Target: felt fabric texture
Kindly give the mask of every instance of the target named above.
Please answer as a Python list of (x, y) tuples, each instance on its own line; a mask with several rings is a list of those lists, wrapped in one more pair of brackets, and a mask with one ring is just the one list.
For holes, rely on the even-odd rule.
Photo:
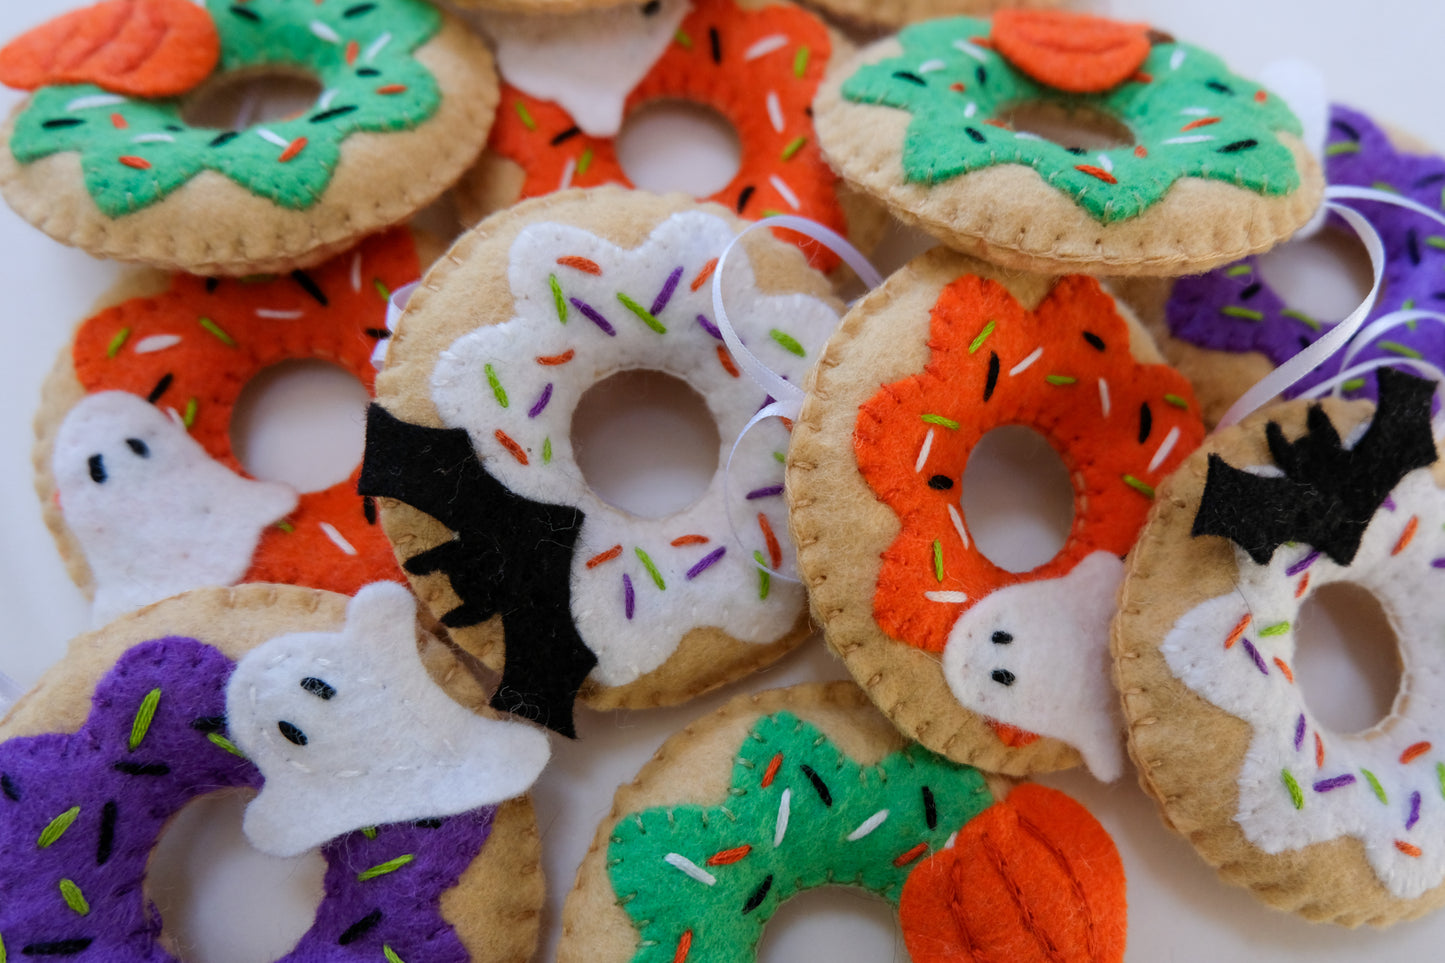
[(188, 92), (207, 78), (220, 60), (220, 38), (208, 12), (188, 0), (108, 0), (61, 16), (23, 34), (0, 49), (0, 83), (29, 91), (47, 85), (91, 83), (109, 92), (148, 98), (175, 96)]
[(529, 13), (492, 12), (480, 19), (495, 44), (499, 71), (509, 85), (537, 100), (554, 103), (575, 121), (578, 129), (593, 137), (614, 138), (621, 129), (626, 98), (663, 54), (692, 7), (692, 0), (663, 0), (613, 9), (574, 12), (561, 19)]
[[(519, 333), (503, 367), (492, 361), (495, 390), (483, 362), (470, 371), (485, 418), (533, 422), (614, 370), (591, 368), (593, 349), (614, 341), (569, 298), (576, 296), (618, 333), (616, 338), (647, 349), (639, 358), (664, 358), (670, 351), (731, 384), (715, 341), (694, 315), (673, 312), (699, 298), (691, 283), (715, 253), (701, 258), (698, 239), (679, 238), (665, 266), (646, 268), (636, 286), (622, 283), (622, 268), (675, 214), (700, 211), (738, 231), (742, 223), (714, 205), (702, 208), (684, 197), (604, 189), (562, 193), (528, 202), (479, 226), (427, 275), (399, 322), (377, 393), (404, 449), (432, 469), (418, 474), (402, 460), (378, 469), (378, 484), (407, 486), (406, 498), (430, 498), (425, 507), (395, 495), (379, 498), (381, 521), (429, 610), (448, 620), (457, 643), (490, 665), (542, 686), (548, 709), (562, 709), (574, 693), (595, 708), (673, 704), (772, 661), (804, 638), (806, 621), (799, 590), (770, 578), (768, 599), (760, 599), (763, 572), (774, 563), (756, 514), (767, 511), (775, 539), (784, 539), (780, 499), (764, 491), (749, 502), (745, 495), (782, 483), (772, 446), (772, 481), (736, 485), (729, 494), (753, 507), (738, 519), (742, 539), (756, 540), (764, 562), (719, 537), (727, 528), (698, 531), (681, 526), (697, 516), (680, 514), (671, 522), (636, 521), (643, 535), (667, 524), (664, 541), (616, 538), (589, 552), (573, 549), (574, 530), (593, 525), (591, 510), (553, 505), (559, 519), (530, 530), (524, 518), (538, 490), (530, 480), (501, 510), (457, 494), (456, 480), (506, 493), (498, 478), (559, 477), (575, 503), (582, 488), (565, 437), (525, 428), (504, 430), (528, 464), (495, 435), (501, 424), (474, 423), (471, 440), (441, 417), (433, 381), (439, 361), (460, 340), (498, 325)], [(626, 573), (633, 589), (634, 620), (666, 617), (657, 603), (700, 596), (687, 590), (693, 582), (710, 583), (741, 564), (747, 591), (734, 599), (741, 610), (771, 606), (792, 592), (794, 620), (762, 644), (735, 637), (707, 619), (675, 623), (680, 636), (668, 641), (663, 662), (623, 685), (609, 686), (586, 676), (591, 650), (578, 645), (572, 577), (579, 567), (600, 582), (607, 611), (595, 616), (626, 624)], [(791, 307), (812, 301), (836, 314), (826, 277), (808, 269), (798, 249), (769, 237), (747, 237), (739, 277), (752, 270), (755, 304)], [(523, 233), (540, 224), (533, 239), (561, 230), (563, 239), (588, 235), (604, 277), (580, 269), (584, 261), (532, 265), (524, 289), (513, 289), (511, 251)], [(750, 342), (756, 350), (787, 350), (768, 333), (784, 319), (760, 319), (761, 339)], [(542, 628), (517, 636), (512, 630), (535, 598)], [(515, 599), (495, 614), (468, 604), (469, 599), (494, 594)], [(536, 339), (571, 338), (566, 350), (548, 355), (525, 346)], [(617, 297), (619, 290), (668, 331), (662, 335)], [(685, 264), (665, 306), (651, 310), (674, 272)], [(549, 274), (556, 274), (568, 320), (561, 324)], [(472, 452), (478, 436), (490, 444), (485, 469)], [(465, 515), (474, 535), (458, 539), (453, 523)], [(462, 560), (477, 549), (493, 560), (478, 566)], [(551, 383), (553, 391), (534, 419), (528, 418)], [(747, 401), (749, 415), (765, 400), (760, 390)], [(507, 552), (521, 551), (516, 564), (499, 564)], [(502, 692), (496, 705), (523, 710)], [(552, 252), (552, 257), (579, 257), (571, 247)], [(552, 727), (565, 723), (561, 714), (550, 711)], [(711, 325), (710, 304), (698, 310)], [(720, 430), (720, 464), (727, 455)], [(727, 552), (698, 567), (723, 546)], [(652, 578), (649, 561), (666, 588)]]
[(485, 141), (496, 105), (496, 76), (484, 44), (459, 21), (418, 0), (387, 0), (349, 18), (344, 13), (359, 6), (332, 0), (321, 7), (266, 0), (231, 5), (212, 0), (222, 32), (222, 58), (216, 77), (246, 67), (281, 68), (302, 54), (327, 88), (304, 116), (221, 133), (186, 127), (177, 100), (132, 100), (87, 84), (42, 87), (0, 133), (0, 189), (16, 211), (59, 240), (99, 255), (201, 274), (247, 275), (310, 266), (350, 247), (366, 235), (400, 222), (439, 196), (475, 158)]
[(1060, 963), (1120, 963), (1124, 958), (1127, 930), (1125, 869), (1108, 833), (1083, 806), (1056, 790), (1024, 783), (962, 828), (955, 843), (916, 868), (905, 885), (900, 910), (904, 940), (912, 963)]
[(1129, 80), (1140, 71), (1151, 52), (1152, 40), (1148, 24), (1118, 22), (1101, 17), (1068, 11), (1036, 11), (1004, 9), (992, 17), (989, 41), (1013, 67), (1046, 87), (1072, 94), (1103, 93)]
[(245, 574), (264, 530), (296, 508), (297, 494), (284, 484), (248, 480), (212, 459), (178, 422), (140, 397), (121, 391), (105, 391), (87, 397), (71, 410), (56, 435), (51, 472), (68, 528), (77, 538), (96, 582), (91, 622), (99, 627), (120, 614), (192, 588), (238, 582)]
[(247, 808), (243, 830), (259, 850), (283, 857), (297, 855), (345, 833), (385, 823), (435, 819), (488, 807), (525, 793), (545, 766), (551, 752), (544, 734), (518, 722), (480, 718), (454, 701), (433, 683), (415, 653), (416, 601), (406, 588), (386, 581), (363, 587), (348, 605), (346, 623), (341, 632), (288, 634), (268, 641), (241, 660), (227, 688), (226, 709), (231, 738), (266, 778), (260, 793)]
[[(0, 725), (1, 809), (10, 813), (0, 824), (9, 860), (0, 923), (9, 952), (16, 957), (84, 953), (109, 959), (172, 960), (161, 946), (162, 926), (141, 884), (155, 839), (188, 799), (223, 788), (255, 788), (261, 776), (228, 739), (224, 692), (233, 660), (276, 630), (318, 628), (341, 621), (344, 598), (285, 586), (250, 586), (237, 590), (207, 589), (165, 602), (76, 640), (68, 654)], [(529, 956), (537, 932), (520, 909), (534, 917), (542, 895), (535, 881), (536, 837), (523, 801), (443, 820), (388, 826), (344, 837), (322, 850), (328, 862), (325, 895), (313, 927), (283, 960), (345, 960), (380, 959), (386, 948), (406, 959), (493, 960), (520, 963)], [(470, 701), (476, 685), (435, 640), (423, 639), (423, 657), (439, 682)]]
[(1063, 4), (1063, 0), (1026, 0), (1019, 2), (1012, 0), (808, 0), (807, 5), (823, 12), (859, 34), (883, 28), (899, 28), (911, 22), (945, 16), (986, 14), (1002, 7), (1046, 8)]
[[(1255, 84), (1231, 74), (1213, 54), (1183, 44), (1154, 45), (1142, 71), (1108, 92), (1080, 97), (1041, 86), (1014, 69), (988, 45), (989, 22), (958, 17), (917, 25), (865, 49), (825, 81), (816, 103), (816, 128), (826, 155), (845, 180), (883, 202), (895, 215), (932, 233), (959, 250), (1019, 270), (1058, 273), (1074, 270), (1113, 275), (1171, 275), (1200, 271), (1271, 246), (1307, 222), (1318, 205), (1322, 189), (1318, 166), (1299, 139), (1299, 125), (1284, 103)], [(1006, 110), (1022, 102), (1096, 111), (1129, 128), (1134, 143), (1093, 153), (1011, 130)]]
[[(1166, 484), (1129, 563), (1114, 631), (1115, 670), (1141, 784), (1159, 802), (1167, 824), (1187, 837), (1226, 880), (1249, 887), (1259, 899), (1313, 919), (1381, 926), (1419, 915), (1445, 902), (1445, 864), (1435, 846), (1442, 809), (1433, 729), (1441, 696), (1430, 662), (1440, 619), (1434, 586), (1445, 510), (1440, 464), (1407, 472), (1377, 509), (1349, 562), (1341, 564), (1309, 541), (1280, 546), (1263, 565), (1225, 537), (1193, 535), (1212, 456), (1266, 478), (1278, 472), (1269, 435), (1278, 430), (1296, 446), (1321, 430), (1312, 406), (1300, 401), (1279, 404), (1211, 438)], [(1401, 692), (1388, 716), (1365, 733), (1337, 733), (1321, 723), (1294, 681), (1299, 608), (1322, 584), (1356, 582), (1379, 600), (1396, 635), (1402, 667)], [(1337, 434), (1359, 446), (1384, 416), (1365, 403), (1330, 401), (1319, 407)]]

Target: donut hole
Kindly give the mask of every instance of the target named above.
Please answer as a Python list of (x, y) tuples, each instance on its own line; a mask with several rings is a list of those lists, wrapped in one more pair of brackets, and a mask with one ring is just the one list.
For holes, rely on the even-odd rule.
[(643, 518), (662, 518), (683, 510), (697, 502), (710, 486), (719, 466), (720, 434), (704, 398), (684, 380), (655, 370), (627, 370), (601, 380), (583, 394), (572, 416), (571, 443), (576, 461), (591, 491), (609, 505)]
[(163, 937), (168, 948), (186, 963), (258, 963), (278, 959), (292, 949), (312, 924), (323, 898), (326, 863), (318, 850), (291, 859), (268, 856), (251, 847), (242, 833), (243, 810), (256, 794), (251, 790), (217, 792), (191, 801), (166, 827), (150, 857), (145, 883), (145, 895), (153, 901), (163, 921)]
[(258, 479), (282, 482), (301, 492), (321, 491), (350, 479), (361, 459), (364, 446), (365, 412), (371, 399), (364, 385), (347, 370), (328, 362), (296, 359), (268, 367), (245, 385), (234, 409), (229, 430), (233, 451), (246, 472)]
[(626, 117), (616, 141), (616, 153), (623, 171), (635, 187), (659, 193), (679, 191), (698, 197), (707, 197), (727, 187), (741, 167), (741, 141), (735, 128), (724, 116), (712, 108), (689, 101), (659, 100), (645, 105)]
[(783, 903), (766, 926), (758, 946), (757, 963), (791, 963), (820, 957), (819, 948), (823, 946), (848, 947), (847, 959), (888, 960), (907, 958), (902, 949), (896, 911), (889, 903), (856, 888), (834, 886), (805, 891)]
[(1338, 582), (1320, 586), (1306, 598), (1297, 618), (1293, 672), (1312, 715), (1327, 728), (1341, 734), (1360, 733), (1378, 724), (1392, 712), (1401, 686), (1402, 667), (1397, 634), (1378, 599), (1367, 589), (1354, 583)]
[(1073, 151), (1089, 152), (1134, 146), (1136, 141), (1131, 129), (1116, 117), (1102, 111), (1080, 106), (1072, 106), (1049, 101), (1026, 101), (1004, 108), (995, 118), (1020, 134), (1031, 135)]
[(1259, 257), (1258, 270), (1264, 282), (1277, 293), (1287, 306), (1322, 322), (1340, 321), (1362, 303), (1373, 285), (1373, 271), (1368, 254), (1359, 238), (1347, 229), (1328, 226), (1323, 230), (1307, 238), (1300, 238), (1274, 248)]
[(1068, 470), (1058, 453), (1041, 434), (1025, 426), (1004, 426), (987, 432), (970, 453), (962, 480), (961, 506), (967, 529), (975, 547), (994, 564), (1009, 572), (1027, 572), (1049, 562), (1063, 548), (1073, 523), (1075, 490)]
[(262, 123), (290, 119), (308, 110), (322, 93), (323, 87), (317, 78), (299, 69), (278, 67), (273, 65), (229, 72), (214, 76), (186, 98), (180, 111), (185, 123), (194, 128), (225, 130), (238, 130)]

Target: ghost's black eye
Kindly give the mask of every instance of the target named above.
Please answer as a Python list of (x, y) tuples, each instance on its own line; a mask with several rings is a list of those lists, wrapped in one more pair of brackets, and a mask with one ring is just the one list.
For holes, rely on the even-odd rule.
[(298, 746), (303, 747), (307, 745), (309, 740), (304, 732), (296, 726), (286, 721), (278, 721), (278, 728), (283, 736), (289, 741)]
[(645, 16), (653, 16), (658, 13), (661, 8), (661, 0), (649, 0), (642, 6), (642, 11)]
[(127, 445), (133, 453), (142, 458), (148, 458), (150, 453), (149, 449), (145, 442), (139, 439), (133, 438), (129, 438), (125, 440)]
[(953, 480), (947, 475), (940, 474), (931, 476), (928, 482), (929, 487), (936, 490), (950, 490), (953, 486)]
[(992, 634), (991, 641), (995, 644), (1008, 644), (1013, 641), (1013, 637), (1010, 633), (1003, 631), (997, 631)]
[(300, 685), (304, 690), (324, 700), (329, 700), (336, 695), (336, 689), (321, 679), (313, 677), (309, 677), (301, 680)]
[(1012, 672), (1002, 669), (997, 669), (992, 671), (991, 676), (992, 680), (1004, 686), (1010, 686), (1016, 681), (1016, 677)]
[(102, 455), (96, 454), (89, 457), (88, 462), (89, 475), (96, 484), (103, 484), (107, 479), (107, 475)]

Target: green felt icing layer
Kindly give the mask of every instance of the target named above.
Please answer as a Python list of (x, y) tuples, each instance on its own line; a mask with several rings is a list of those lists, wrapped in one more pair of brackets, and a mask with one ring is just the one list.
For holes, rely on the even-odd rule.
[(739, 751), (726, 804), (710, 807), (688, 806), (651, 809), (624, 817), (615, 828), (608, 851), (611, 885), (639, 932), (640, 944), (633, 963), (673, 963), (681, 944), (690, 945), (689, 959), (720, 963), (751, 963), (765, 923), (784, 901), (804, 890), (825, 885), (859, 886), (896, 903), (909, 872), (930, 853), (943, 847), (955, 831), (994, 802), (981, 773), (914, 746), (890, 755), (880, 765), (865, 768), (848, 758), (817, 729), (785, 711), (759, 720)]
[[(1182, 43), (1155, 44), (1136, 77), (1102, 94), (1076, 95), (1043, 86), (1016, 70), (1001, 55), (974, 42), (991, 32), (987, 19), (951, 18), (912, 25), (899, 34), (904, 54), (858, 69), (841, 89), (845, 100), (904, 109), (912, 114), (903, 145), (902, 164), (907, 182), (931, 185), (999, 164), (1026, 164), (1103, 224), (1135, 217), (1162, 199), (1178, 178), (1195, 177), (1218, 180), (1270, 196), (1287, 195), (1301, 184), (1293, 154), (1274, 136), (1281, 131), (1300, 136), (1302, 126), (1283, 100), (1231, 72), (1214, 54)], [(1133, 146), (1075, 152), (1054, 143), (987, 124), (1016, 105), (1039, 101), (1105, 113), (1129, 127), (1143, 152)]]
[(206, 169), (215, 171), (284, 208), (302, 211), (317, 202), (330, 182), (345, 138), (356, 132), (385, 132), (412, 129), (435, 114), (442, 99), (436, 78), (411, 55), (442, 27), (442, 15), (425, 0), (250, 0), (244, 3), (207, 0), (223, 44), (218, 73), (266, 67), (297, 68), (315, 77), (324, 91), (302, 116), (231, 131), (191, 128), (182, 120), (180, 99), (146, 101), (112, 94), (92, 85), (62, 85), (39, 89), (17, 121), (10, 149), (23, 164), (65, 151), (79, 152), (87, 190), (103, 213), (114, 219), (156, 203)]

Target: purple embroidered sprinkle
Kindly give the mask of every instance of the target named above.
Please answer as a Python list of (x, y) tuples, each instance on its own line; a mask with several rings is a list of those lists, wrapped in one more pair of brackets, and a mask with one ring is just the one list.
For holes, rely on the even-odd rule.
[(1389, 511), (1394, 512), (1397, 508), (1396, 504), (1392, 498), (1387, 495), (1382, 503), (1382, 505)]
[(717, 549), (705, 556), (701, 560), (688, 570), (686, 574), (686, 579), (691, 580), (698, 576), (722, 558), (726, 552), (726, 546)]
[(595, 308), (573, 296), (570, 301), (583, 315), (595, 324), (609, 336), (616, 336), (615, 329)]
[(553, 388), (553, 384), (548, 382), (543, 390), (541, 395), (537, 401), (529, 411), (528, 418), (536, 418), (547, 406), (552, 396)]
[(1353, 784), (1357, 778), (1352, 774), (1345, 774), (1313, 783), (1314, 791), (1322, 793)]
[(660, 313), (668, 304), (676, 289), (684, 269), (680, 266), (673, 270), (665, 282), (661, 290), (652, 304), (650, 312), (654, 316)]
[(720, 329), (714, 325), (704, 316), (699, 313), (697, 320), (704, 330), (715, 339), (720, 341), (724, 340)]
[(1306, 569), (1318, 559), (1320, 551), (1313, 551), (1286, 569), (1285, 574), (1290, 577), (1297, 575)]
[(1421, 798), (1419, 790), (1412, 792), (1410, 813), (1405, 826), (1407, 830), (1412, 829), (1418, 821), (1420, 816)]
[(1268, 670), (1264, 661), (1261, 655), (1252, 643), (1247, 638), (1242, 638), (1241, 641), (1243, 646), (1251, 657), (1262, 674), (1268, 675)]
[(1304, 714), (1300, 714), (1297, 722), (1294, 741), (1294, 747), (1297, 752), (1301, 749), (1306, 731), (1306, 722)]
[(624, 595), (625, 615), (628, 620), (632, 620), (634, 615), (635, 607), (635, 593), (632, 582), (629, 576), (624, 573), (622, 577), (624, 586)]
[(776, 485), (763, 488), (756, 489), (750, 492), (746, 496), (746, 500), (753, 500), (781, 495), (784, 490), (784, 486), (780, 485)]

